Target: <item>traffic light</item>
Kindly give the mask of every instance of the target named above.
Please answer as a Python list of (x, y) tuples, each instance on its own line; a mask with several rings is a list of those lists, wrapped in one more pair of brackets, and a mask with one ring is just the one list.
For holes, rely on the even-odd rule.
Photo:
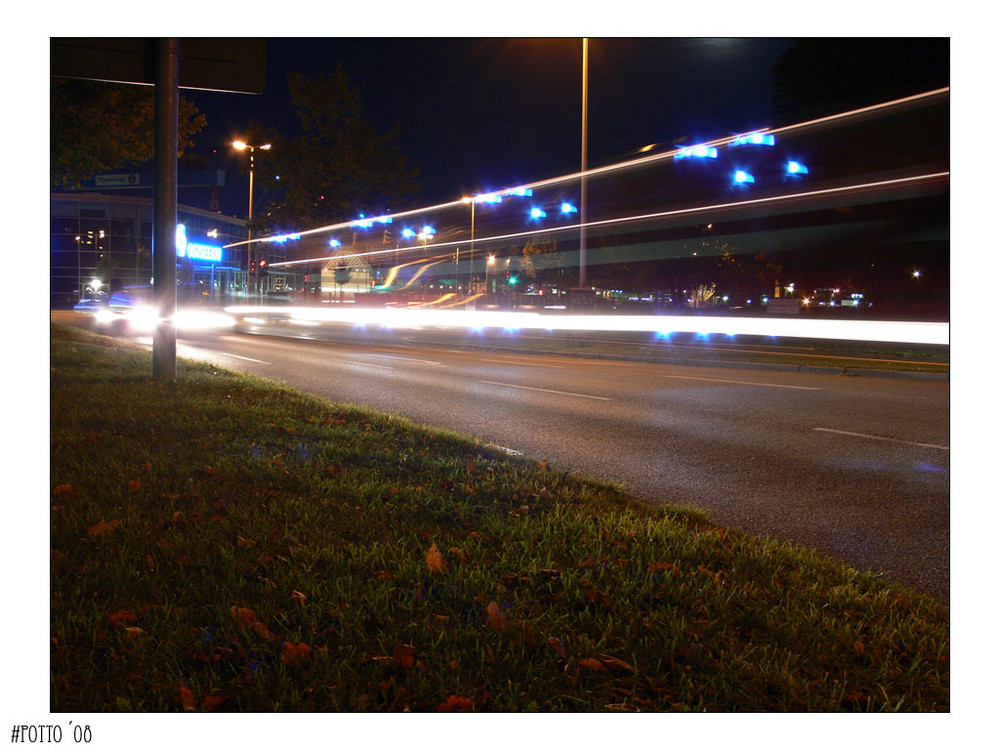
[(256, 275), (257, 271), (257, 263), (259, 263), (255, 260), (252, 260), (250, 264), (249, 273), (251, 275)]
[(260, 259), (258, 266), (258, 273), (263, 276), (267, 274), (268, 270), (268, 261), (265, 259)]

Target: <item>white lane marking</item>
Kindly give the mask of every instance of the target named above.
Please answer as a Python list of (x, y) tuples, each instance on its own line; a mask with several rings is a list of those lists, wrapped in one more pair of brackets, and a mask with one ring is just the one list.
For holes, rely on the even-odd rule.
[(518, 364), (537, 367), (545, 367), (555, 369), (563, 369), (563, 366), (560, 366), (520, 360), (506, 360), (482, 358), (481, 361), (505, 364)]
[(386, 366), (377, 364), (364, 362), (360, 361), (346, 360), (345, 363), (350, 364), (375, 368), (387, 370), (394, 370), (395, 368), (390, 366)]
[(790, 389), (816, 391), (823, 389), (819, 387), (811, 387), (775, 384), (758, 382), (720, 379), (704, 378), (689, 376), (665, 375), (664, 377), (676, 379), (694, 380), (712, 382), (746, 385), (765, 387)]
[(513, 456), (523, 456), (524, 453), (507, 447), (496, 444), (487, 444), (487, 448), (488, 447), (495, 449), (505, 454)]
[(530, 387), (511, 384), (494, 381), (481, 380), (480, 383), (490, 384), (499, 386), (532, 391), (556, 394), (605, 401), (611, 401), (611, 398), (549, 389)]
[(933, 444), (909, 441), (886, 437), (845, 431), (820, 427), (815, 427), (814, 431), (824, 432), (874, 440), (901, 443), (921, 447), (932, 448), (946, 451), (950, 450), (948, 446), (944, 446)]
[(269, 365), (272, 363), (265, 361), (227, 352), (217, 352), (219, 353), (228, 356), (252, 362)]
[(441, 365), (441, 361), (433, 361), (408, 357), (390, 354), (371, 354), (370, 356), (389, 358), (413, 362), (432, 365)]

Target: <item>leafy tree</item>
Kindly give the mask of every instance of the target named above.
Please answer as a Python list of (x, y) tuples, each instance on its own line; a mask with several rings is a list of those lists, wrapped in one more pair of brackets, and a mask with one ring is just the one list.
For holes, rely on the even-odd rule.
[[(51, 186), (57, 189), (78, 188), (93, 175), (130, 165), (141, 165), (154, 157), (154, 88), (147, 86), (52, 78), (50, 86), (50, 150)], [(192, 137), (206, 126), (206, 119), (194, 105), (181, 97), (179, 103), (178, 130), (178, 157), (193, 144)]]
[(562, 266), (564, 262), (555, 239), (550, 236), (543, 238), (533, 238), (523, 247), (521, 262), (525, 274), (540, 281), (546, 280), (548, 271)]
[(333, 223), (355, 217), (362, 212), (373, 215), (382, 213), (417, 194), (416, 170), (409, 168), (396, 143), (399, 133), (398, 125), (387, 132), (380, 132), (365, 116), (358, 89), (353, 87), (340, 66), (333, 74), (315, 79), (293, 72), (288, 78), (291, 101), (301, 123), (301, 135), (292, 139), (277, 138), (267, 160), (260, 160), (258, 165), (265, 187), (280, 188), (278, 195), (261, 218), (267, 231), (281, 232)]

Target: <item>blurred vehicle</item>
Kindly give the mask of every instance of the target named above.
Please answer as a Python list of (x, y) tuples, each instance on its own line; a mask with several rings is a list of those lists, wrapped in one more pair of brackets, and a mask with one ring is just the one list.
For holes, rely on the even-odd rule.
[[(95, 323), (98, 329), (120, 334), (139, 334), (152, 333), (160, 319), (153, 303), (153, 288), (149, 286), (135, 286), (112, 293), (106, 303), (93, 309)], [(179, 300), (174, 320), (178, 331), (217, 328), (228, 328), (234, 325), (234, 319), (224, 312), (207, 308), (203, 305), (191, 305)]]
[(73, 309), (80, 312), (95, 312), (105, 308), (108, 303), (108, 294), (101, 292), (90, 292), (80, 299), (73, 305)]

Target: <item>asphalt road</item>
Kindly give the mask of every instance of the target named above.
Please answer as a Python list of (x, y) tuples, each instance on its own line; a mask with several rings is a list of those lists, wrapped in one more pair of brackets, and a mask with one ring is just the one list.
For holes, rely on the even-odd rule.
[(465, 433), (563, 469), (623, 484), (631, 493), (651, 501), (703, 509), (716, 521), (757, 535), (811, 546), (853, 566), (875, 570), (947, 602), (949, 598), (949, 393), (947, 382), (682, 366), (430, 347), (404, 341), (327, 341), (226, 333), (179, 339), (178, 356), (209, 359), (229, 368), (252, 372), (340, 402), (357, 403)]

